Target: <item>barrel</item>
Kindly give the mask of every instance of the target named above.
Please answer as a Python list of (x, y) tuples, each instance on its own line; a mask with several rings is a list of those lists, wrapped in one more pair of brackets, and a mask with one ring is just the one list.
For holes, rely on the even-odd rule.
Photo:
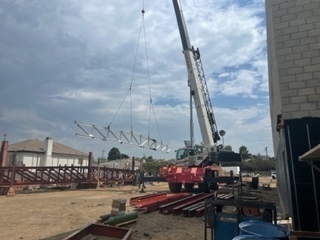
[(240, 235), (252, 235), (258, 237), (265, 237), (273, 239), (289, 240), (289, 231), (285, 228), (281, 226), (267, 222), (259, 221), (247, 221), (239, 223), (239, 227), (240, 231)]
[(240, 235), (235, 237), (231, 240), (276, 240), (275, 238), (263, 237), (256, 236), (252, 235)]

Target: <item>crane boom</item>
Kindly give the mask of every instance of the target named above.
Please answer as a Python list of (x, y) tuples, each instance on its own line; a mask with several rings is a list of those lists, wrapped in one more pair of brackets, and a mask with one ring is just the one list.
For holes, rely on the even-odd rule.
[(199, 49), (195, 50), (194, 49), (190, 42), (185, 22), (181, 8), (177, 0), (173, 0), (173, 4), (177, 21), (181, 39), (182, 43), (183, 51), (185, 58), (188, 74), (188, 85), (190, 88), (190, 94), (192, 95), (196, 110), (204, 147), (208, 152), (214, 150), (215, 143), (220, 139), (219, 136), (216, 122), (215, 121), (213, 110), (208, 90), (200, 56), (200, 52)]
[(160, 176), (168, 183), (170, 191), (176, 193), (181, 191), (182, 184), (187, 191), (192, 189), (196, 184), (200, 192), (208, 192), (219, 189), (218, 183), (234, 183), (235, 179), (231, 171), (230, 176), (219, 176), (223, 169), (216, 165), (222, 162), (237, 162), (241, 161), (240, 155), (233, 152), (230, 146), (222, 148), (224, 145), (216, 146), (216, 143), (219, 139), (218, 129), (215, 121), (213, 111), (200, 56), (199, 48), (195, 51), (190, 42), (185, 22), (178, 0), (172, 0), (179, 29), (185, 59), (188, 73), (188, 85), (190, 89), (190, 128), (192, 133), (193, 124), (192, 123), (192, 98), (195, 105), (203, 141), (203, 145), (193, 145), (193, 134), (191, 134), (191, 142), (185, 141), (185, 147), (176, 150), (176, 157), (175, 166), (162, 167), (160, 170)]

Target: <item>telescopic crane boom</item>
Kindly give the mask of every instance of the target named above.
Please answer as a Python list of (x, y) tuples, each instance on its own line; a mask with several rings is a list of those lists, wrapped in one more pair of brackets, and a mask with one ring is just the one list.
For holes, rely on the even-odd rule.
[[(192, 190), (196, 184), (201, 192), (207, 192), (218, 189), (218, 183), (232, 184), (236, 179), (231, 172), (229, 176), (220, 176), (221, 168), (216, 165), (222, 162), (240, 162), (240, 154), (235, 154), (230, 147), (221, 149), (216, 147), (216, 143), (219, 139), (218, 129), (215, 121), (212, 107), (200, 57), (199, 49), (196, 50), (191, 46), (181, 8), (177, 0), (172, 0), (181, 38), (188, 74), (188, 85), (190, 89), (190, 98), (194, 101), (203, 141), (203, 146), (193, 145), (193, 136), (191, 136), (191, 144), (186, 144), (186, 147), (176, 150), (176, 162), (174, 166), (161, 167), (159, 176), (161, 177), (156, 181), (163, 180), (167, 181), (171, 192), (180, 192), (183, 184), (185, 190)], [(192, 122), (192, 100), (191, 100), (190, 107), (191, 118), (190, 122)], [(190, 124), (191, 130), (192, 133), (192, 124)]]
[(204, 73), (200, 56), (200, 52), (198, 47), (196, 51), (192, 45), (191, 45), (182, 11), (180, 6), (178, 0), (173, 0), (173, 4), (180, 34), (183, 49), (183, 53), (185, 57), (186, 65), (188, 73), (188, 85), (190, 88), (190, 93), (192, 96), (195, 106), (198, 120), (202, 137), (203, 145), (208, 152), (215, 151), (215, 146), (216, 142), (220, 139), (216, 122), (214, 116), (213, 110), (208, 90)]

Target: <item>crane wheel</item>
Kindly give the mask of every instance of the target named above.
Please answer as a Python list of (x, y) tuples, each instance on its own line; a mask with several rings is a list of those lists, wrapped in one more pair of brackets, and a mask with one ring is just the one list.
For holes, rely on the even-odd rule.
[(209, 193), (210, 191), (209, 184), (207, 183), (199, 183), (198, 186), (200, 192)]
[(212, 190), (218, 190), (219, 188), (218, 184), (216, 183), (211, 183), (210, 188)]
[(181, 192), (182, 184), (183, 183), (168, 183), (170, 191), (173, 193), (177, 193)]
[(194, 187), (194, 183), (185, 183), (184, 186), (185, 189), (188, 190), (192, 190)]

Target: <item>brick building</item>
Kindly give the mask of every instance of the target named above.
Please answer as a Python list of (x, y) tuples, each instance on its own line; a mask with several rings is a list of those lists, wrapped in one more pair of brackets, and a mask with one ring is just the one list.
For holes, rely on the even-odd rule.
[(294, 230), (307, 231), (320, 231), (320, 173), (317, 169), (320, 165), (320, 161), (313, 161), (312, 164), (299, 160), (300, 156), (320, 144), (320, 0), (266, 0), (266, 17), (269, 77), (270, 105), (274, 147), (275, 152), (279, 193), (286, 213), (292, 217)]

